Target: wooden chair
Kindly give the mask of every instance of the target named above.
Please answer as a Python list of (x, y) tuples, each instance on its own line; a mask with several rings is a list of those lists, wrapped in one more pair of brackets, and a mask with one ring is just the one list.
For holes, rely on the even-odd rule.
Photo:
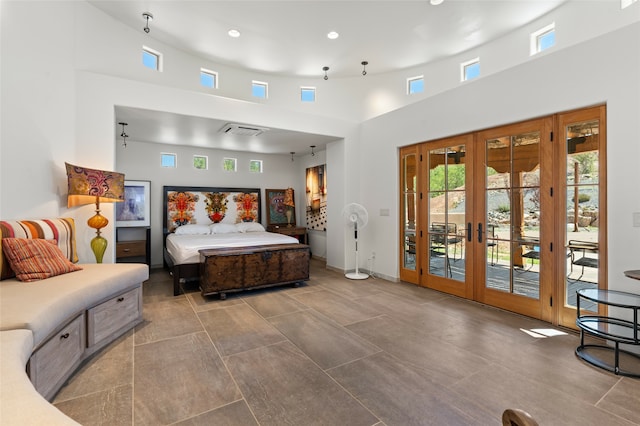
[(538, 426), (538, 424), (532, 416), (526, 412), (522, 410), (518, 409), (507, 409), (503, 412), (502, 419), (502, 426)]

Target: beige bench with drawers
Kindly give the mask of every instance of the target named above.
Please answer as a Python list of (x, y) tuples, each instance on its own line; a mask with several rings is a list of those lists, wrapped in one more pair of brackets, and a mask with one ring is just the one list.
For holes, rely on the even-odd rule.
[[(13, 278), (0, 280), (0, 424), (76, 424), (52, 405), (48, 403), (83, 361), (142, 321), (142, 282), (148, 279), (148, 266), (144, 264), (83, 264), (81, 270), (31, 282), (23, 282)], [(8, 222), (0, 222), (0, 230), (6, 238)], [(67, 240), (71, 244), (75, 246), (75, 240)]]

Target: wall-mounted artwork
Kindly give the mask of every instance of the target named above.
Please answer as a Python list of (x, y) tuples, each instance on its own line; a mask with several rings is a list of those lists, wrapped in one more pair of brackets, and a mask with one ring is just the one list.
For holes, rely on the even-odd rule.
[(115, 214), (117, 227), (150, 227), (150, 181), (139, 181), (125, 180), (124, 202), (115, 204), (116, 213)]
[(295, 214), (294, 191), (290, 188), (286, 189), (265, 189), (268, 216), (267, 217), (267, 225), (289, 225), (294, 226), (296, 225)]
[(326, 231), (327, 221), (326, 201), (327, 197), (327, 184), (326, 165), (320, 165), (306, 169), (306, 220), (307, 228), (313, 230)]

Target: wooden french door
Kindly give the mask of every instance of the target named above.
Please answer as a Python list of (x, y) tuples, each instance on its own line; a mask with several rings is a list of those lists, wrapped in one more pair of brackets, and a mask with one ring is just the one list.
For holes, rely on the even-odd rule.
[(475, 159), (474, 176), (476, 199), (473, 222), (476, 233), (474, 243), (482, 247), (485, 254), (474, 259), (476, 269), (474, 286), (477, 301), (533, 317), (552, 321), (551, 307), (553, 292), (552, 278), (553, 274), (552, 244), (554, 229), (554, 212), (550, 192), (553, 176), (553, 146), (550, 140), (553, 120), (549, 117), (487, 130), (477, 134), (478, 154)]
[[(555, 280), (558, 284), (556, 291), (556, 300), (558, 300), (558, 324), (575, 328), (576, 314), (576, 290), (584, 288), (607, 289), (607, 237), (606, 226), (607, 220), (606, 197), (606, 106), (600, 106), (558, 115), (558, 132), (561, 136), (562, 143), (557, 143), (555, 157), (563, 160), (558, 163), (556, 179), (556, 186), (562, 190), (557, 200), (558, 222), (557, 238), (563, 249), (557, 251), (555, 261), (559, 266)], [(605, 306), (600, 304), (600, 315), (606, 315)], [(583, 310), (591, 306), (581, 306)]]
[(575, 290), (581, 288), (606, 288), (606, 201), (605, 106), (550, 116), (460, 136), (427, 142), (400, 149), (402, 193), (400, 276), (403, 280), (564, 326), (575, 327)]

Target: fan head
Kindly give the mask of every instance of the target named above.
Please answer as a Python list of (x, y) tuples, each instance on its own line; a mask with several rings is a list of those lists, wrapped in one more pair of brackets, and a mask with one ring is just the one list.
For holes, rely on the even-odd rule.
[(356, 203), (350, 203), (344, 207), (343, 212), (342, 212), (347, 224), (351, 226), (357, 225), (358, 228), (362, 228), (367, 225), (368, 219), (368, 213), (364, 206)]

